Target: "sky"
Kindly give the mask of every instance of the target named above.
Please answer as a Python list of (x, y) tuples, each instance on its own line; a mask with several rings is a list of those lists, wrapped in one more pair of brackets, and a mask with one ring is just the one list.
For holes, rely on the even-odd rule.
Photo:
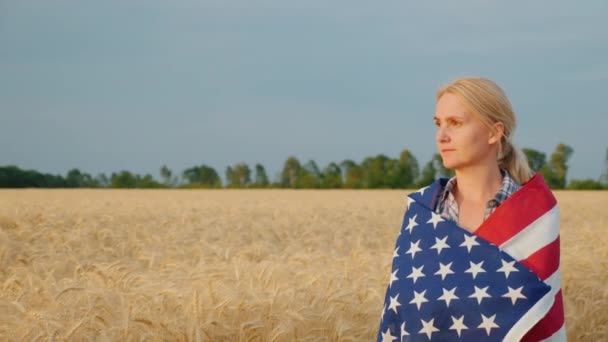
[(412, 151), (422, 166), (436, 153), (434, 115), (436, 89), (450, 80), (467, 75), (491, 78), (505, 90), (518, 116), (514, 139), (516, 146), (534, 148), (549, 155), (558, 143), (563, 142), (574, 148), (568, 178), (598, 178), (603, 171), (608, 143), (608, 110), (605, 105), (608, 77), (608, 2), (602, 0), (581, 2), (561, 1), (393, 1), (287, 1), (283, 0), (127, 1), (35, 1), (0, 1), (0, 165), (16, 165), (22, 168), (63, 175), (74, 167), (93, 175), (123, 170), (158, 176), (163, 163), (175, 173), (202, 163), (213, 167), (223, 178), (226, 166), (241, 162), (264, 165), (272, 181), (290, 155), (304, 163), (313, 158), (320, 167), (349, 158), (360, 163), (365, 157), (382, 154), (395, 158), (406, 148)]

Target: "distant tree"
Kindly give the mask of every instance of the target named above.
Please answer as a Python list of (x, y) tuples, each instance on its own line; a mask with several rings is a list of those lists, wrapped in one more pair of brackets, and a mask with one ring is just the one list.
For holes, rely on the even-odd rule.
[(566, 185), (568, 166), (568, 162), (573, 152), (572, 148), (565, 144), (561, 143), (556, 146), (555, 151), (551, 155), (548, 164), (540, 170), (543, 176), (551, 188), (558, 189), (564, 189)]
[(426, 163), (415, 185), (416, 188), (421, 188), (427, 186), (431, 184), (436, 180), (437, 174), (437, 170), (434, 165), (436, 164), (435, 159), (431, 159), (430, 161)]
[(99, 173), (95, 178), (96, 183), (101, 187), (109, 187), (111, 184), (110, 179), (104, 174), (106, 173)]
[(167, 187), (173, 187), (177, 185), (178, 181), (177, 177), (173, 175), (172, 170), (165, 165), (162, 165), (159, 172), (161, 177), (162, 183)]
[(349, 159), (342, 161), (340, 165), (342, 169), (344, 181), (343, 187), (348, 188), (355, 189), (363, 187), (363, 171), (361, 167), (355, 162)]
[(406, 149), (401, 152), (398, 160), (392, 160), (389, 164), (388, 174), (387, 174), (389, 186), (392, 188), (410, 188), (414, 186), (416, 180), (419, 176), (419, 169), (418, 162), (414, 155), (408, 150)]
[(300, 169), (300, 173), (298, 178), (297, 187), (300, 188), (319, 188), (323, 180), (323, 175), (319, 168), (314, 160), (310, 160)]
[(298, 180), (301, 173), (302, 167), (300, 163), (296, 157), (291, 156), (285, 161), (281, 175), (281, 186), (288, 188), (296, 188), (298, 185)]
[(600, 179), (600, 183), (607, 188), (608, 188), (608, 149), (607, 147), (606, 154), (604, 164), (604, 171), (601, 176)]
[(221, 180), (218, 174), (213, 168), (203, 164), (203, 165), (193, 167), (186, 169), (182, 172), (182, 176), (185, 181), (187, 186), (192, 186), (213, 188), (217, 188), (221, 187)]
[(112, 173), (110, 178), (111, 188), (136, 188), (138, 181), (137, 176), (126, 170), (124, 170), (117, 173)]
[(603, 189), (603, 185), (599, 182), (595, 180), (591, 179), (584, 179), (580, 180), (574, 180), (570, 181), (567, 188), (569, 189), (582, 190), (599, 190)]
[(267, 187), (269, 184), (268, 176), (267, 175), (264, 166), (259, 163), (255, 165), (255, 177), (254, 186), (259, 187)]
[(379, 154), (372, 157), (368, 157), (363, 160), (361, 164), (361, 168), (363, 171), (363, 188), (387, 188), (391, 185), (387, 175), (390, 173), (388, 172), (392, 167), (394, 165), (390, 158), (383, 154)]
[(323, 175), (322, 188), (340, 188), (343, 186), (342, 171), (339, 165), (332, 161), (323, 171)]
[(533, 172), (537, 172), (541, 170), (546, 164), (546, 157), (545, 153), (539, 151), (534, 149), (528, 148), (521, 149), (526, 156), (530, 168)]

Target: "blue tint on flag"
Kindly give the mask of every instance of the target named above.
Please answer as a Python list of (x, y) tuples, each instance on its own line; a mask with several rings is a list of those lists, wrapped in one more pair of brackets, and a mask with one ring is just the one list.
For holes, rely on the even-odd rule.
[(377, 341), (503, 341), (505, 337), (522, 336), (531, 325), (542, 318), (552, 303), (548, 295), (550, 287), (524, 266), (494, 245), (472, 234), (429, 210), (435, 196), (437, 182), (432, 187), (410, 195), (410, 202), (395, 248), (390, 279), (386, 294)]

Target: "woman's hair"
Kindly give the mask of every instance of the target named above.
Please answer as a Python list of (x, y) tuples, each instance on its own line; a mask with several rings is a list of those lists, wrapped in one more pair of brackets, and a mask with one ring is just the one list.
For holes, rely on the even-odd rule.
[(504, 127), (504, 133), (499, 142), (498, 164), (500, 168), (506, 169), (509, 173), (519, 184), (523, 184), (531, 178), (533, 174), (529, 166), (528, 161), (524, 153), (512, 143), (511, 137), (516, 125), (516, 119), (510, 102), (505, 93), (497, 84), (490, 80), (482, 78), (469, 78), (459, 78), (444, 85), (437, 91), (436, 98), (437, 102), (446, 92), (457, 96), (462, 100), (465, 107), (469, 110), (472, 115), (493, 132), (497, 132), (494, 124), (498, 122), (502, 123)]

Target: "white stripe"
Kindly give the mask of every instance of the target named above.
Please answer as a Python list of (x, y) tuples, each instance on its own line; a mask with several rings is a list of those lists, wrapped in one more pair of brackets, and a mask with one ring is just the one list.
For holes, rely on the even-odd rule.
[(518, 261), (524, 260), (537, 251), (555, 240), (559, 235), (559, 209), (556, 204), (554, 207), (529, 225), (516, 235), (501, 245), (500, 248)]
[(551, 296), (548, 292), (524, 314), (513, 326), (507, 333), (503, 341), (520, 341), (526, 333), (534, 327), (549, 311), (552, 307), (555, 301), (555, 296)]
[(561, 289), (561, 276), (559, 266), (557, 271), (556, 271), (550, 276), (546, 279), (544, 281), (547, 285), (551, 286), (550, 294), (554, 296), (558, 293), (557, 292)]
[(545, 339), (540, 342), (563, 342), (567, 341), (567, 336), (565, 324), (563, 324), (561, 328), (555, 333), (551, 336), (546, 339)]

